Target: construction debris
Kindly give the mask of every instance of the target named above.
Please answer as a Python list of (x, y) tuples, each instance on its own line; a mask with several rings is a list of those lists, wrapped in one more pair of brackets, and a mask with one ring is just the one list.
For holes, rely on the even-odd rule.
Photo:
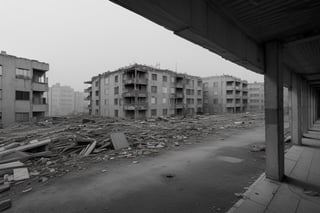
[(129, 147), (128, 141), (127, 140), (124, 134), (125, 133), (119, 132), (117, 133), (111, 133), (111, 139), (114, 149), (116, 150)]
[(11, 205), (11, 200), (9, 199), (5, 199), (7, 200), (1, 200), (0, 203), (0, 212), (5, 210), (11, 207), (12, 203)]
[[(0, 181), (8, 185), (0, 185), (0, 192), (9, 193), (5, 191), (10, 189), (10, 182), (12, 189), (19, 186), (18, 193), (25, 193), (32, 190), (32, 184), (39, 183), (45, 183), (52, 178), (59, 177), (75, 170), (84, 170), (91, 163), (120, 159), (130, 159), (133, 165), (139, 163), (139, 157), (148, 156), (156, 156), (160, 151), (170, 149), (201, 142), (201, 139), (210, 135), (223, 139), (227, 134), (228, 130), (254, 127), (263, 123), (263, 114), (249, 114), (216, 115), (187, 117), (162, 117), (145, 120), (127, 120), (113, 118), (86, 116), (74, 116), (62, 118), (49, 118), (44, 121), (25, 124), (18, 124), (7, 129), (0, 130)], [(101, 173), (108, 172), (105, 168)]]
[(28, 168), (19, 168), (17, 169), (13, 169), (13, 179), (14, 181), (18, 181), (28, 179), (30, 178), (28, 170)]

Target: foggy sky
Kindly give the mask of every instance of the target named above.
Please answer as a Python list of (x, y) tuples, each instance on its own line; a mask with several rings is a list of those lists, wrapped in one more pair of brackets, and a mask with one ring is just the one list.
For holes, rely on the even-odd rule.
[(58, 82), (64, 85), (69, 85), (75, 89), (81, 91), (86, 87), (83, 82), (91, 79), (92, 76), (109, 70), (112, 71), (120, 67), (135, 63), (150, 65), (160, 64), (160, 68), (164, 68), (193, 75), (197, 75), (201, 77), (224, 74), (229, 74), (250, 81), (263, 81), (263, 76), (252, 72), (223, 59), (219, 56), (205, 49), (179, 37), (160, 26), (155, 24), (144, 18), (106, 0), (1, 0), (0, 12), (1, 16), (0, 23), (0, 49), (7, 51), (7, 54), (33, 59), (49, 63), (51, 68), (48, 74), (50, 86)]

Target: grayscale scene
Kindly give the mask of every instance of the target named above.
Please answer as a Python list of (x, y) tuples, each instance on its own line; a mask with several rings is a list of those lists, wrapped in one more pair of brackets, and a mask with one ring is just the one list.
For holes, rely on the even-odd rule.
[(320, 124), (319, 118), (320, 60), (320, 1), (314, 0), (126, 0), (1, 0), (0, 9), (0, 172), (0, 212), (15, 213), (251, 213), (320, 213)]

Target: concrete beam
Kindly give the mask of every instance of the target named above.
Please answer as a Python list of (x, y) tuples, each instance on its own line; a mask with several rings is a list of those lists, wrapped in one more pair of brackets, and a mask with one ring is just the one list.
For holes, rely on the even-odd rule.
[(111, 1), (124, 7), (172, 31), (176, 34), (211, 51), (216, 53), (229, 60), (256, 72), (264, 74), (264, 56), (263, 47), (244, 32), (240, 25), (227, 14), (217, 5), (205, 0), (120, 0), (111, 0)]
[(291, 116), (291, 139), (293, 143), (294, 144), (298, 145), (302, 145), (301, 123), (301, 87), (300, 85), (301, 77), (296, 74), (292, 74), (291, 79), (292, 79), (291, 96), (291, 107), (292, 111)]
[(277, 42), (269, 42), (266, 44), (265, 61), (265, 107), (266, 149), (266, 173), (267, 177), (276, 180), (281, 181), (284, 176), (284, 147), (283, 112), (283, 65), (282, 50), (281, 45)]

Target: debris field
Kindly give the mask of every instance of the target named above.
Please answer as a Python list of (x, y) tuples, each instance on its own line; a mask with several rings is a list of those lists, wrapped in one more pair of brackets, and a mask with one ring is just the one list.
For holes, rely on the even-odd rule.
[(132, 163), (139, 163), (139, 158), (145, 156), (156, 156), (159, 152), (180, 146), (200, 143), (201, 139), (209, 135), (213, 135), (221, 139), (232, 129), (248, 128), (263, 125), (264, 118), (263, 114), (251, 113), (241, 114), (212, 115), (188, 117), (184, 118), (178, 117), (160, 117), (141, 121), (117, 119), (113, 118), (86, 116), (77, 116), (49, 118), (43, 121), (24, 124), (17, 124), (6, 129), (0, 130), (0, 193), (1, 197), (0, 210), (10, 208), (11, 204), (10, 198), (17, 194), (24, 194), (32, 191), (34, 184), (45, 184), (52, 178), (64, 175), (74, 170), (83, 170), (88, 164), (119, 159), (130, 159)]

